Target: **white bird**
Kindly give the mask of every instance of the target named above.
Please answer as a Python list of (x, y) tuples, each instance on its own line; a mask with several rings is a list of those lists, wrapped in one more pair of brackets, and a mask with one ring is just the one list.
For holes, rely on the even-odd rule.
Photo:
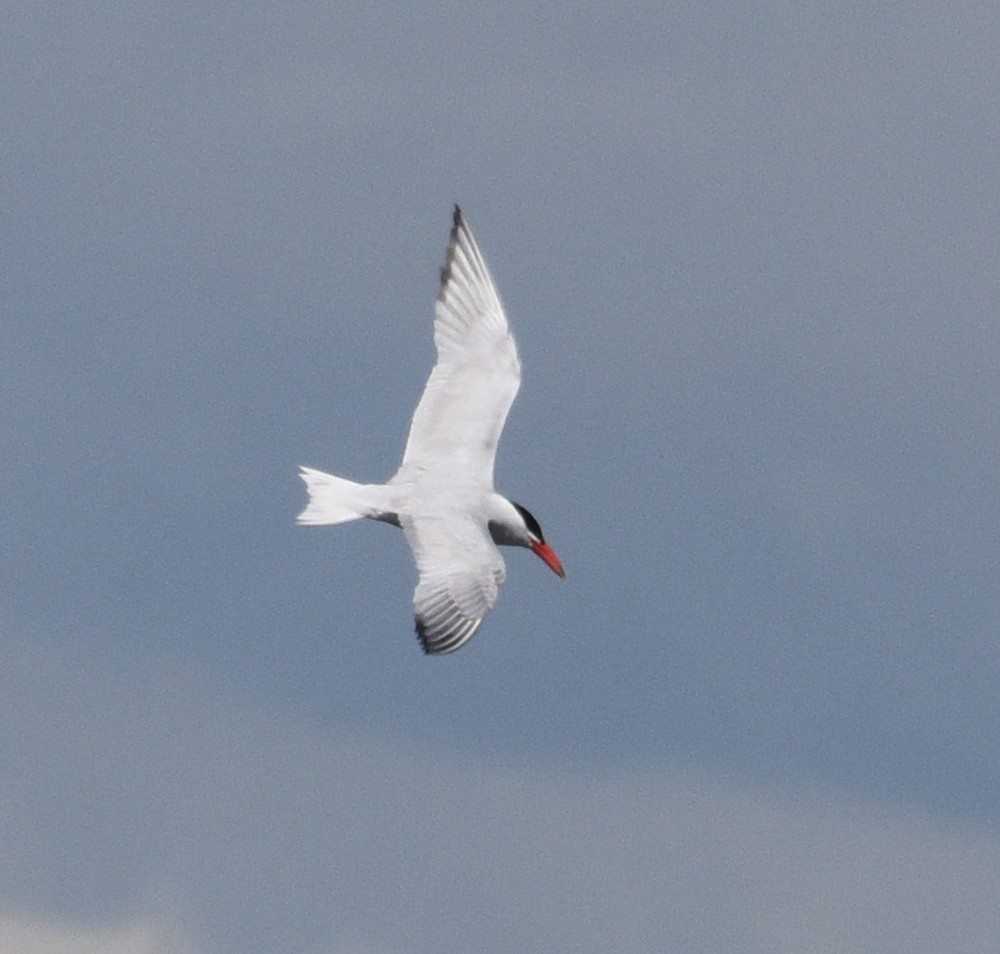
[(337, 524), (364, 517), (400, 526), (413, 552), (419, 576), (413, 599), (417, 633), (426, 654), (455, 652), (471, 638), (494, 605), (505, 576), (505, 563), (496, 545), (529, 547), (560, 577), (566, 576), (560, 559), (545, 540), (539, 523), (528, 510), (494, 491), (493, 474), (496, 449), (507, 415), (520, 386), (521, 368), (515, 343), (488, 267), (457, 205), (435, 307), (434, 337), (438, 358), (412, 420), (401, 466), (387, 484), (361, 484), (305, 467), (299, 471), (310, 496), (297, 523), (309, 525)]

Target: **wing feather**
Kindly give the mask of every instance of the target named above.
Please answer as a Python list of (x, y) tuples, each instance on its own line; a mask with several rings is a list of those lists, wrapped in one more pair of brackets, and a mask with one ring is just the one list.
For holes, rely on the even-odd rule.
[(503, 558), (486, 530), (470, 517), (452, 512), (438, 516), (405, 517), (401, 523), (416, 560), (419, 578), (414, 594), (416, 630), (424, 651), (430, 655), (454, 652), (472, 637), (487, 614), (496, 603), (505, 572)]
[(496, 446), (520, 384), (521, 368), (516, 345), (489, 269), (460, 210), (456, 205), (451, 233), (435, 308), (435, 342), (438, 358), (413, 417), (400, 470), (448, 473), (450, 480), (492, 487)]

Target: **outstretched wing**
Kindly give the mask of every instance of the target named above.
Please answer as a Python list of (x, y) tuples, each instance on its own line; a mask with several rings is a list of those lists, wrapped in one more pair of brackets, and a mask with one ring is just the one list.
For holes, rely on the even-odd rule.
[(494, 461), (498, 441), (520, 383), (521, 369), (516, 346), (490, 272), (460, 209), (456, 205), (451, 233), (435, 308), (434, 335), (438, 358), (412, 420), (401, 468), (447, 474), (453, 482), (492, 487)]
[(471, 518), (452, 512), (442, 516), (402, 517), (401, 524), (415, 557), (419, 578), (414, 595), (416, 630), (424, 651), (429, 654), (452, 653), (470, 639), (497, 600), (500, 586), (506, 576), (503, 558), (484, 527)]

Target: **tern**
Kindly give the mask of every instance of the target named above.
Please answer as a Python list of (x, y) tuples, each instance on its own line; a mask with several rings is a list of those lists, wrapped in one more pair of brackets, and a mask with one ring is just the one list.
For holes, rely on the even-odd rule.
[(497, 545), (528, 547), (561, 578), (566, 576), (561, 560), (545, 539), (538, 521), (527, 509), (496, 492), (493, 485), (494, 461), (501, 432), (520, 385), (521, 367), (516, 345), (490, 271), (460, 208), (456, 205), (435, 307), (434, 338), (438, 357), (411, 422), (401, 466), (386, 484), (362, 484), (306, 467), (299, 469), (310, 499), (296, 522), (305, 525), (330, 525), (367, 517), (401, 527), (412, 550), (419, 575), (413, 598), (417, 634), (425, 654), (449, 654), (465, 645), (495, 605), (507, 571)]

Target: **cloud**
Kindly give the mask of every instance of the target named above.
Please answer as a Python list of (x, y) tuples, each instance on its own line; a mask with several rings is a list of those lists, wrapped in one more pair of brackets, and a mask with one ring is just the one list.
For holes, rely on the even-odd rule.
[(0, 915), (0, 949), (15, 954), (185, 954), (198, 954), (193, 948), (179, 947), (170, 931), (155, 923), (143, 921), (124, 926), (100, 927), (60, 924), (22, 917)]
[(945, 826), (922, 814), (817, 792), (761, 790), (667, 766), (656, 772), (567, 773), (541, 763), (505, 764), (443, 755), (430, 743), (419, 752), (386, 738), (302, 723), (229, 697), (199, 677), (179, 670), (138, 673), (122, 663), (8, 638), (0, 690), (5, 701), (4, 754), (9, 770), (0, 786), (8, 820), (0, 834), (6, 872), (0, 881), (1, 924), (15, 951), (145, 953), (163, 951), (172, 924), (183, 924), (188, 949), (203, 954), (289, 949), (326, 954), (448, 950), (713, 951), (985, 951), (1000, 933), (1000, 840), (991, 830)]

